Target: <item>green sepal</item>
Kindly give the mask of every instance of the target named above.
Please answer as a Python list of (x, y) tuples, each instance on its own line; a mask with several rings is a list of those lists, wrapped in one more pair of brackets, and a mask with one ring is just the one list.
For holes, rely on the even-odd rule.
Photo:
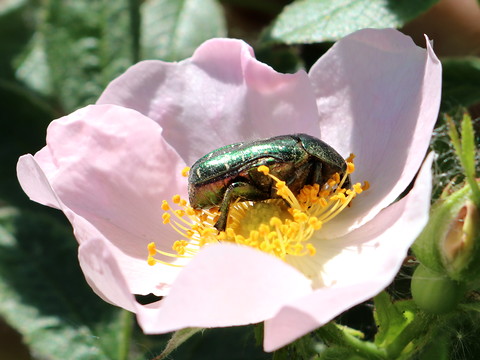
[(159, 360), (167, 358), (170, 354), (186, 341), (198, 332), (203, 330), (203, 328), (184, 328), (186, 329), (179, 330), (173, 333), (165, 348), (160, 355), (156, 356), (153, 360)]
[(472, 188), (467, 184), (462, 188), (447, 196), (443, 196), (431, 209), (430, 220), (412, 247), (417, 258), (423, 265), (436, 272), (446, 274), (455, 280), (465, 282), (476, 282), (480, 280), (480, 219), (479, 210), (471, 200), (472, 196)]
[(477, 208), (480, 208), (480, 188), (476, 179), (477, 171), (475, 161), (475, 155), (478, 151), (475, 144), (475, 135), (471, 118), (468, 114), (464, 114), (461, 125), (462, 141), (460, 159), (465, 172), (466, 179), (472, 190), (472, 200), (475, 204)]
[(397, 337), (413, 319), (416, 306), (411, 300), (392, 302), (389, 295), (384, 290), (374, 298), (375, 309), (374, 313), (374, 317), (378, 330), (374, 340), (375, 344), (381, 348), (385, 347), (394, 341)]
[(466, 181), (472, 189), (472, 199), (478, 208), (480, 208), (480, 188), (476, 179), (475, 155), (477, 152), (475, 146), (475, 135), (471, 118), (468, 113), (464, 113), (461, 124), (461, 140), (460, 138), (454, 122), (452, 118), (447, 116), (446, 120), (448, 121), (449, 135), (453, 145), (464, 170)]

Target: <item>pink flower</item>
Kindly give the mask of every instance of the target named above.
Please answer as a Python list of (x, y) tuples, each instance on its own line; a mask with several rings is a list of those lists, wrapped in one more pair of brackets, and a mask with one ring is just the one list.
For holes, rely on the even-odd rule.
[[(241, 325), (265, 321), (264, 350), (273, 351), (324, 324), (345, 310), (377, 294), (389, 284), (400, 267), (408, 249), (427, 221), (430, 197), (430, 157), (421, 170), (414, 187), (406, 197), (390, 206), (413, 179), (423, 161), (439, 108), (441, 81), (441, 66), (427, 40), (427, 49), (419, 48), (407, 37), (394, 30), (361, 30), (341, 40), (306, 73), (280, 74), (255, 59), (251, 47), (239, 40), (213, 39), (200, 46), (191, 58), (178, 63), (144, 61), (132, 67), (109, 85), (97, 103), (52, 122), (48, 129), (46, 146), (34, 155), (21, 156), (18, 165), (18, 177), (22, 187), (32, 200), (62, 210), (71, 222), (79, 245), (79, 261), (88, 282), (96, 293), (106, 301), (135, 312), (145, 333), (163, 333), (187, 327), (217, 327)], [(356, 157), (352, 182), (369, 181), (370, 188), (355, 199), (352, 205), (314, 233), (311, 242), (316, 246), (316, 254), (285, 261), (252, 248), (224, 243), (206, 246), (192, 259), (173, 259), (171, 263), (185, 266), (147, 265), (147, 244), (154, 241), (160, 250), (171, 252), (172, 243), (180, 237), (171, 227), (162, 223), (162, 201), (176, 194), (187, 197), (187, 180), (179, 174), (183, 168), (211, 150), (230, 143), (292, 133), (306, 133), (322, 138), (346, 158), (352, 152)], [(159, 302), (145, 306), (138, 304), (132, 294), (167, 295)]]

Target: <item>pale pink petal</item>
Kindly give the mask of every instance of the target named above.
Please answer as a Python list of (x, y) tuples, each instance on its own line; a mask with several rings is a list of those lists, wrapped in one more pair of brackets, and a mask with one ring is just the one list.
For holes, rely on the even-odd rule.
[(52, 187), (64, 204), (74, 212), (89, 221), (119, 248), (134, 257), (144, 258), (146, 246), (150, 241), (162, 241), (165, 237), (170, 243), (175, 232), (161, 222), (162, 213), (161, 206), (163, 199), (170, 200), (171, 196), (177, 193), (186, 197), (186, 179), (179, 174), (184, 165), (177, 155), (162, 138), (162, 130), (157, 124), (135, 111), (115, 106), (98, 105), (87, 107), (50, 124), (47, 135), (47, 147), (51, 157), (51, 164), (39, 163), (43, 170), (55, 166), (55, 170), (46, 173)]
[(30, 199), (44, 205), (60, 209), (62, 204), (51, 187), (49, 181), (40, 167), (35, 160), (32, 155), (28, 154), (20, 157), (17, 164), (17, 176), (20, 184), (24, 192), (28, 195)]
[(188, 165), (193, 164), (199, 157), (220, 146), (246, 140), (251, 140), (285, 134), (304, 132), (319, 136), (318, 119), (314, 96), (306, 73), (302, 71), (295, 74), (281, 74), (255, 59), (251, 47), (242, 41), (230, 39), (212, 39), (200, 46), (191, 58), (175, 64), (158, 61), (144, 61), (132, 67), (108, 86), (98, 101), (99, 104), (116, 104), (137, 110), (160, 124), (164, 129), (164, 137), (176, 150)]
[[(75, 236), (80, 243), (102, 239), (105, 243), (107, 240), (93, 225), (89, 223), (63, 204), (58, 198), (51, 187), (49, 181), (35, 159), (30, 155), (25, 155), (20, 158), (17, 166), (17, 174), (22, 187), (27, 194), (35, 201), (61, 209), (65, 214), (73, 226)], [(176, 267), (166, 266), (162, 266), (150, 267), (146, 262), (146, 258), (147, 252), (144, 246), (141, 258), (131, 256), (118, 248), (112, 246), (109, 250), (111, 254), (121, 266), (124, 277), (127, 282), (130, 293), (137, 294), (146, 294), (153, 293), (157, 295), (166, 295), (168, 292), (180, 269)], [(104, 284), (94, 284), (96, 277), (92, 276), (90, 283), (95, 289), (101, 289)], [(119, 306), (123, 306), (111, 298), (109, 301)], [(88, 278), (88, 269), (82, 269)], [(180, 261), (176, 261), (176, 263), (185, 263)]]
[[(380, 212), (374, 219), (359, 228), (340, 238), (325, 240), (324, 244), (338, 254), (335, 257), (325, 263), (322, 269), (324, 282), (327, 286), (336, 285), (347, 285), (361, 282), (363, 279), (384, 277), (385, 286), (391, 281), (401, 265), (410, 246), (427, 223), (429, 215), (431, 191), (431, 165), (433, 158), (432, 153), (426, 160), (411, 192), (403, 199)], [(352, 267), (356, 269), (353, 274), (351, 270)], [(348, 268), (344, 264), (349, 264)]]
[(112, 254), (107, 243), (104, 242), (102, 238), (91, 238), (93, 239), (81, 243), (79, 250), (79, 259), (82, 270), (88, 283), (96, 293), (104, 300), (110, 303), (121, 307), (130, 311), (135, 312), (138, 305), (125, 280), (116, 258)]
[[(408, 249), (428, 221), (431, 189), (431, 173), (430, 169), (433, 158), (432, 153), (427, 159), (417, 179), (414, 187), (406, 197), (382, 211), (371, 221), (337, 241), (338, 254), (324, 265), (322, 272), (327, 277), (325, 280), (326, 286), (305, 297), (296, 300), (284, 307), (271, 319), (266, 321), (264, 347), (266, 351), (273, 351), (289, 343), (322, 325), (349, 308), (377, 294), (391, 282), (398, 271), (407, 253)], [(334, 248), (333, 240), (328, 240), (327, 248)]]
[(382, 30), (367, 29), (356, 32), (337, 42), (328, 53), (313, 66), (309, 74), (316, 94), (322, 138), (346, 157), (350, 151), (355, 153), (356, 172), (351, 176), (354, 181), (370, 181), (371, 189), (355, 199), (350, 208), (324, 227), (323, 236), (336, 237), (366, 222), (382, 209), (395, 200), (412, 180), (422, 161), (427, 150), (431, 133), (437, 117), (440, 100), (441, 84), (441, 65), (427, 40), (427, 50), (416, 46), (411, 39), (392, 29)]
[[(82, 267), (85, 276), (90, 279), (89, 283), (94, 289), (102, 294), (107, 293), (110, 286), (122, 286), (125, 282), (130, 294), (139, 294), (146, 295), (152, 293), (159, 296), (163, 296), (169, 293), (171, 285), (175, 280), (182, 268), (167, 265), (149, 266), (146, 260), (147, 252), (145, 247), (142, 258), (134, 257), (124, 252), (123, 249), (117, 247), (91, 224), (87, 221), (69, 210), (63, 209), (73, 226), (75, 236), (80, 243), (80, 249), (84, 243), (98, 242), (102, 242), (107, 245), (98, 245), (104, 247), (109, 254), (119, 266), (121, 274), (121, 282), (116, 285), (116, 277), (111, 278), (106, 285), (101, 278), (97, 275), (89, 273), (89, 268)], [(118, 302), (114, 297), (108, 297), (110, 302), (122, 307), (121, 298)], [(89, 251), (85, 250), (83, 255), (84, 261), (88, 261)], [(175, 264), (184, 264), (187, 262), (176, 260)], [(91, 249), (93, 245), (89, 245), (86, 249)]]
[[(145, 263), (145, 253), (143, 259), (132, 258), (115, 248), (111, 247), (108, 252), (101, 243), (106, 242), (105, 238), (90, 224), (67, 208), (57, 197), (43, 171), (31, 155), (24, 155), (19, 160), (17, 167), (17, 174), (23, 190), (29, 195), (31, 199), (40, 203), (58, 208), (63, 211), (74, 227), (75, 236), (82, 243), (88, 241), (89, 245), (85, 248), (80, 247), (80, 263), (88, 282), (98, 295), (108, 302), (132, 310), (131, 305), (126, 306), (123, 297), (103, 295), (110, 292), (109, 287), (117, 288), (121, 285), (127, 284), (123, 281), (124, 275), (112, 277), (106, 281), (97, 273), (91, 273), (93, 263), (98, 262), (99, 257), (109, 258), (108, 262), (112, 262), (111, 258), (115, 258), (118, 263), (122, 264), (122, 271), (127, 274), (128, 294), (136, 293), (141, 294), (155, 293), (162, 296), (168, 292), (169, 286), (177, 275), (178, 269), (173, 267), (168, 267), (162, 271), (161, 267), (153, 269)], [(101, 252), (88, 252), (94, 247), (101, 247)], [(92, 259), (87, 258), (91, 255)], [(107, 289), (103, 289), (106, 285)]]
[(180, 176), (180, 172), (184, 164), (161, 136), (161, 129), (157, 124), (135, 111), (115, 106), (99, 105), (82, 109), (52, 123), (48, 130), (47, 145), (33, 157), (26, 155), (18, 161), (18, 177), (26, 193), (35, 201), (62, 209), (74, 227), (76, 238), (80, 242), (101, 236), (113, 244), (111, 251), (120, 263), (132, 293), (165, 295), (179, 268), (168, 266), (164, 269), (160, 266), (151, 268), (146, 262), (148, 242), (155, 241), (160, 249), (171, 251), (171, 245), (178, 236), (171, 227), (162, 223), (161, 202), (176, 193), (186, 196), (186, 179)]
[(346, 287), (337, 287), (333, 289), (323, 288), (316, 291), (314, 293), (296, 301), (294, 305), (290, 305), (283, 307), (275, 317), (266, 321), (264, 327), (264, 350), (268, 352), (274, 351), (290, 343), (304, 335), (329, 322), (333, 318), (351, 307), (368, 299), (377, 293), (371, 293), (370, 289), (378, 289), (377, 294), (381, 290), (382, 282), (367, 279), (362, 282)]
[(139, 324), (146, 333), (163, 333), (187, 327), (222, 327), (260, 322), (276, 313), (282, 305), (311, 292), (310, 282), (298, 271), (276, 258), (251, 248), (237, 245), (222, 244), (209, 246), (203, 249), (182, 271), (173, 285), (170, 294), (164, 298), (158, 311), (138, 311)]

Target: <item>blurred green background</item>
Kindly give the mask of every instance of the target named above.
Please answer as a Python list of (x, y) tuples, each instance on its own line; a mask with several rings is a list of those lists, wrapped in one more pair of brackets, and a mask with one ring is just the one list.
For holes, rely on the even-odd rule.
[[(198, 45), (208, 38), (226, 36), (244, 39), (254, 47), (258, 58), (283, 73), (310, 67), (336, 40), (356, 30), (367, 27), (394, 27), (413, 37), (417, 44), (424, 46), (424, 32), (434, 41), (434, 47), (444, 66), (442, 112), (455, 114), (468, 108), (474, 119), (480, 117), (480, 6), (477, 0), (407, 0), (399, 1), (377, 0), (351, 0), (345, 1), (311, 0), (296, 1), (278, 0), (42, 0), (0, 0), (0, 100), (1, 108), (0, 163), (0, 359), (150, 359), (159, 354), (169, 336), (143, 336), (131, 315), (101, 301), (86, 284), (78, 264), (77, 245), (69, 225), (61, 213), (29, 201), (18, 185), (15, 172), (16, 161), (21, 154), (37, 152), (44, 145), (46, 129), (50, 121), (95, 101), (108, 83), (137, 61), (145, 59), (180, 60), (190, 56)], [(272, 359), (272, 354), (263, 353), (252, 327), (207, 330), (197, 334), (170, 357), (176, 359)], [(437, 160), (437, 191), (460, 172), (440, 118), (432, 146), (440, 154)], [(373, 331), (371, 310), (362, 304), (343, 316), (343, 321), (368, 333)], [(476, 336), (471, 348), (456, 358), (474, 358)], [(479, 123), (476, 119), (477, 135)]]

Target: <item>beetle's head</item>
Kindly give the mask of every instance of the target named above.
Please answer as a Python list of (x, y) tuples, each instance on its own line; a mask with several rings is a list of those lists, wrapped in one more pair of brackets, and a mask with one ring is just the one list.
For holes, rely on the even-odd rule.
[[(305, 151), (311, 156), (317, 159), (322, 165), (322, 171), (325, 181), (337, 172), (342, 176), (344, 175), (347, 169), (347, 163), (339, 153), (332, 147), (323, 141), (307, 134), (296, 134), (295, 136), (300, 140)], [(345, 188), (350, 188), (351, 184), (350, 176), (347, 176), (343, 186)]]

